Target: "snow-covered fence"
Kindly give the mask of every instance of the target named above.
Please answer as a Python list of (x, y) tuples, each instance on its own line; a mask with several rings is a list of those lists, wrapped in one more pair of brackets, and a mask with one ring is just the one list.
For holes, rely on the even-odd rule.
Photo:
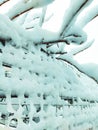
[[(53, 1), (53, 0), (36, 0), (21, 0), (16, 3), (6, 14), (8, 17), (0, 15), (0, 123), (1, 123), (9, 127), (14, 127), (18, 130), (23, 129), (30, 130), (34, 129), (35, 130), (91, 130), (97, 127), (98, 121), (98, 111), (97, 113), (98, 105), (97, 106), (98, 98), (98, 84), (90, 78), (77, 70), (70, 62), (66, 62), (66, 58), (72, 61), (71, 56), (81, 51), (81, 49), (69, 53), (63, 48), (71, 43), (82, 44), (87, 40), (86, 34), (83, 30), (84, 25), (97, 15), (98, 8), (96, 5), (90, 6), (93, 2), (86, 0), (80, 0), (70, 1), (70, 9), (68, 13), (64, 13), (63, 22), (60, 27), (59, 32), (55, 33), (43, 29), (43, 25), (51, 18), (44, 15), (48, 13), (46, 8), (43, 9), (41, 15), (40, 13), (33, 17), (33, 21), (38, 18), (37, 24), (29, 22), (31, 18), (28, 11), (36, 7), (45, 5)], [(78, 18), (79, 14), (81, 16), (82, 12), (85, 8), (86, 6), (89, 13), (89, 10), (93, 15), (88, 16), (84, 19)], [(0, 2), (0, 6), (4, 5), (4, 3), (11, 0), (3, 0)], [(26, 13), (24, 16), (19, 19), (15, 18)], [(90, 44), (86, 46), (82, 46), (82, 50), (88, 46), (92, 45)], [(11, 22), (12, 18), (16, 21)], [(65, 0), (61, 2), (65, 4)], [(21, 28), (19, 24), (21, 24)], [(75, 8), (72, 7), (75, 6)], [(96, 9), (96, 11), (93, 10)]]
[[(13, 46), (12, 41), (7, 41), (6, 45), (1, 45), (0, 48), (1, 52), (0, 53), (1, 60), (0, 61), (0, 71), (2, 75), (0, 75), (0, 111), (1, 115), (0, 122), (5, 125), (12, 127), (16, 127), (18, 129), (26, 127), (27, 128), (42, 129), (48, 130), (50, 128), (54, 130), (78, 130), (83, 128), (87, 128), (93, 127), (93, 122), (96, 121), (97, 123), (98, 116), (97, 111), (98, 107), (95, 98), (90, 94), (85, 97), (85, 94), (81, 94), (80, 89), (81, 88), (77, 89), (77, 85), (79, 85), (79, 80), (81, 81), (83, 77), (80, 78), (80, 73), (67, 63), (58, 62), (54, 57), (48, 56), (35, 45), (28, 52), (28, 48)], [(78, 94), (73, 91), (72, 96), (68, 96), (73, 89), (78, 90), (80, 98), (78, 100)], [(70, 76), (66, 74), (70, 72), (74, 78), (70, 77)], [(92, 94), (92, 88), (91, 91), (87, 85), (86, 87)], [(63, 66), (67, 66), (65, 70), (61, 69)], [(54, 124), (52, 127), (51, 125), (53, 121), (54, 119)], [(54, 67), (55, 72), (51, 73)], [(85, 84), (82, 84), (82, 88), (85, 87)], [(72, 83), (75, 88), (71, 88)], [(73, 97), (74, 93), (76, 97)], [(92, 112), (94, 115), (93, 117)], [(45, 66), (45, 68), (42, 67)], [(95, 87), (96, 89), (96, 84)]]

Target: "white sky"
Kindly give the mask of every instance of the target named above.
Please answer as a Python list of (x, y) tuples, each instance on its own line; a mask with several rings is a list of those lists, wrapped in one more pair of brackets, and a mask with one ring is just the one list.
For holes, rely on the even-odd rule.
[(91, 22), (85, 27), (85, 30), (88, 34), (88, 39), (91, 39), (91, 41), (94, 37), (95, 40), (93, 44), (90, 48), (79, 54), (74, 58), (78, 61), (78, 62), (82, 64), (89, 63), (94, 63), (98, 64), (98, 56), (97, 58), (98, 54), (98, 28), (97, 30), (98, 22), (98, 18), (95, 19)]

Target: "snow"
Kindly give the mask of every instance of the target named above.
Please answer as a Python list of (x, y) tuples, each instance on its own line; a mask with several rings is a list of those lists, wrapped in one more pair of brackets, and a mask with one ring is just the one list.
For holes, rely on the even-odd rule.
[(12, 17), (16, 16), (20, 14), (21, 11), (21, 13), (25, 11), (26, 10), (30, 10), (28, 9), (35, 8), (45, 6), (50, 3), (54, 1), (55, 0), (47, 0), (49, 1), (45, 0), (20, 0), (22, 1), (18, 1), (14, 6), (13, 5), (11, 9), (9, 9), (9, 12), (8, 10), (7, 14), (9, 17), (10, 18), (14, 18)]
[[(61, 28), (61, 32), (60, 30), (61, 34), (64, 33), (64, 32), (69, 30), (69, 28), (70, 24), (69, 26), (71, 19), (73, 18), (73, 14), (74, 16), (75, 14), (78, 9), (84, 2), (84, 0), (80, 0), (78, 3), (78, 0), (72, 1), (70, 0), (69, 7), (71, 8), (69, 11), (69, 8), (66, 10), (63, 18), (63, 22)], [(63, 33), (62, 31), (63, 29)], [(66, 14), (66, 12), (67, 12), (67, 13)], [(77, 23), (77, 25), (78, 25), (78, 24)], [(66, 30), (66, 28), (67, 28), (67, 29)]]
[[(52, 32), (49, 30), (39, 26), (34, 26), (34, 28), (30, 30), (27, 30), (23, 27), (27, 27), (27, 21), (31, 20), (28, 18), (25, 26), (20, 26), (16, 20), (16, 22), (12, 21), (6, 16), (0, 14), (0, 51), (1, 49), (0, 56), (0, 93), (6, 95), (6, 98), (0, 100), (0, 122), (6, 126), (0, 128), (1, 129), (10, 129), (21, 130), (19, 129), (28, 130), (26, 129), (33, 130), (31, 129), (38, 130), (70, 130), (68, 129), (75, 130), (80, 130), (87, 129), (95, 127), (96, 130), (97, 130), (98, 118), (98, 83), (90, 77), (88, 75), (92, 76), (97, 79), (98, 79), (97, 69), (97, 65), (95, 64), (84, 65), (82, 66), (74, 60), (73, 55), (88, 45), (88, 46), (92, 46), (92, 42), (86, 42), (87, 38), (85, 32), (78, 26), (73, 26), (73, 28), (66, 33), (69, 35), (74, 33), (77, 34), (80, 30), (81, 39), (76, 38), (76, 44), (82, 41), (86, 43), (79, 48), (74, 49), (63, 55), (47, 54), (47, 51), (57, 52), (52, 49), (57, 49), (52, 47), (48, 50), (46, 44), (41, 44), (44, 42), (48, 42), (54, 40), (58, 40), (60, 35), (56, 32)], [(34, 1), (20, 1), (20, 3), (27, 2), (27, 6)], [(12, 98), (12, 94), (17, 95), (17, 100), (16, 97)], [(5, 44), (4, 46), (2, 40), (6, 40)], [(5, 114), (5, 119), (1, 117)], [(74, 40), (69, 38), (71, 42)], [(82, 3), (82, 0), (77, 5)], [(61, 45), (61, 51), (63, 50)], [(27, 120), (24, 118), (30, 118)], [(74, 5), (73, 1), (71, 4)], [(78, 27), (79, 31), (76, 30)], [(61, 29), (63, 27), (63, 23), (62, 25)], [(13, 126), (17, 128), (12, 128)], [(93, 70), (94, 67), (95, 73)]]
[[(76, 24), (78, 24), (83, 27), (92, 19), (94, 15), (97, 15), (97, 11), (98, 1), (96, 0), (94, 0), (91, 5), (90, 5), (83, 10), (80, 14), (77, 20), (76, 19)], [(85, 14), (87, 18), (86, 20), (84, 20), (85, 18)], [(88, 12), (89, 12), (89, 13), (88, 14)], [(90, 15), (89, 16), (89, 14), (90, 14)]]
[[(87, 37), (86, 32), (81, 29), (81, 26), (75, 25), (71, 27), (70, 28), (65, 35), (67, 40), (69, 41), (69, 43), (81, 44), (85, 42), (87, 39)], [(75, 34), (76, 36), (77, 37), (74, 36)]]
[[(10, 73), (11, 78), (3, 77), (4, 78), (0, 80), (0, 85), (2, 90), (4, 90), (9, 98), (7, 98), (8, 111), (14, 112), (14, 111), (11, 104), (10, 92), (14, 91), (18, 94), (19, 100), (19, 104), (25, 100), (23, 96), (20, 96), (25, 93), (29, 93), (30, 99), (30, 107), (34, 109), (36, 107), (33, 105), (37, 103), (39, 104), (40, 103), (42, 108), (40, 112), (37, 113), (35, 110), (34, 111), (30, 111), (29, 115), (35, 115), (35, 116), (40, 118), (40, 122), (36, 124), (36, 123), (31, 121), (29, 125), (26, 124), (22, 122), (21, 118), (21, 114), (24, 110), (20, 105), (19, 110), (15, 112), (14, 118), (18, 117), (19, 121), (19, 125), (17, 126), (17, 130), (23, 129), (25, 130), (34, 128), (35, 130), (40, 129), (47, 128), (53, 130), (57, 128), (58, 127), (60, 127), (60, 130), (69, 127), (70, 122), (72, 125), (77, 124), (84, 120), (86, 118), (90, 119), (91, 116), (83, 114), (86, 111), (82, 112), (80, 108), (75, 110), (75, 107), (68, 108), (66, 116), (66, 110), (67, 109), (66, 104), (62, 99), (61, 101), (60, 95), (65, 96), (63, 95), (70, 97), (79, 97), (83, 99), (84, 98), (87, 100), (97, 100), (97, 98), (96, 98), (98, 94), (97, 89), (97, 84), (92, 80), (67, 63), (64, 63), (55, 59), (55, 58), (48, 57), (38, 49), (33, 50), (33, 49), (34, 48), (30, 49), (34, 51), (34, 53), (29, 52), (28, 54), (23, 53), (26, 51), (21, 48), (19, 49), (11, 46), (9, 41), (4, 48), (2, 45), (3, 50), (5, 49), (7, 51), (3, 51), (2, 59), (2, 61), (5, 60), (5, 62), (10, 63), (14, 66), (9, 70), (11, 74)], [(50, 105), (52, 104), (56, 104), (63, 105), (63, 110), (58, 110), (58, 115), (59, 116), (55, 117), (55, 107)], [(4, 60), (4, 55), (8, 55), (8, 54), (13, 51), (14, 53), (13, 57), (14, 59), (12, 61), (10, 57), (10, 62), (8, 62), (6, 58)], [(49, 106), (46, 110), (43, 107), (44, 102), (45, 103), (49, 104), (50, 108)], [(47, 96), (46, 100), (43, 100), (42, 94), (46, 94)], [(65, 108), (65, 114), (62, 116), (67, 117), (64, 119), (61, 115)], [(23, 62), (22, 57), (26, 57), (28, 61)], [(76, 116), (78, 111), (79, 111), (80, 115), (74, 117), (74, 113)], [(5, 71), (4, 67), (3, 69), (2, 67), (3, 74), (4, 76)], [(54, 125), (51, 125), (52, 122), (51, 117), (54, 121)], [(32, 74), (28, 73), (29, 67)], [(91, 124), (85, 125), (87, 124), (82, 124), (86, 127), (85, 128)], [(18, 66), (22, 68), (22, 70), (19, 70)], [(95, 103), (95, 106), (94, 106), (97, 110), (97, 105)], [(72, 112), (72, 114), (69, 119), (69, 114), (71, 114)], [(20, 60), (16, 60), (19, 56)], [(41, 93), (41, 97), (37, 95)], [(94, 117), (93, 116), (92, 120), (96, 118)], [(66, 69), (63, 69), (64, 65)], [(90, 87), (89, 84), (93, 84)], [(18, 80), (21, 78), (23, 80)], [(92, 105), (91, 107), (92, 108), (92, 112), (93, 110)], [(41, 60), (42, 58), (43, 56), (43, 60)], [(9, 118), (10, 122), (11, 118)], [(65, 124), (66, 121), (67, 126)], [(82, 127), (83, 129), (83, 126), (79, 126)], [(84, 93), (81, 92), (84, 91)], [(44, 91), (43, 89), (44, 86)], [(75, 118), (75, 123), (74, 121)], [(77, 123), (76, 121), (77, 118)]]
[[(21, 46), (21, 40), (24, 44), (28, 44), (26, 42), (26, 40), (31, 41), (33, 41), (35, 43), (42, 41), (42, 40), (46, 42), (52, 40), (58, 40), (58, 34), (56, 33), (51, 32), (47, 30), (44, 30), (38, 27), (28, 32), (26, 31), (18, 25), (12, 24), (14, 23), (10, 21), (6, 16), (4, 18), (1, 14), (0, 16), (0, 20), (1, 18), (0, 25), (1, 25), (0, 28), (1, 32), (0, 30), (0, 36), (3, 40), (4, 38), (9, 40), (13, 40), (15, 45), (17, 46)], [(36, 36), (39, 34), (39, 37)], [(5, 32), (6, 29), (6, 34)], [(22, 40), (21, 38), (22, 36)], [(15, 29), (12, 29), (13, 28)], [(14, 31), (11, 31), (12, 30)]]
[(0, 130), (13, 130), (13, 128), (9, 128), (5, 126), (0, 125)]
[(98, 81), (98, 64), (90, 63), (86, 64), (82, 64), (83, 70), (89, 75), (94, 78)]

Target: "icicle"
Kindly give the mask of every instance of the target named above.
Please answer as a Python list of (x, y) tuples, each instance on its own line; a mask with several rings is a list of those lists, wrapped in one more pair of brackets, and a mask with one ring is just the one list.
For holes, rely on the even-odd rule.
[(31, 97), (29, 97), (30, 110), (29, 115), (29, 124), (30, 126), (33, 122), (32, 119), (35, 113), (36, 113), (36, 109), (33, 103), (33, 101)]
[(15, 112), (12, 106), (11, 97), (11, 93), (10, 93), (6, 95), (7, 108), (7, 111), (10, 112), (14, 113)]

